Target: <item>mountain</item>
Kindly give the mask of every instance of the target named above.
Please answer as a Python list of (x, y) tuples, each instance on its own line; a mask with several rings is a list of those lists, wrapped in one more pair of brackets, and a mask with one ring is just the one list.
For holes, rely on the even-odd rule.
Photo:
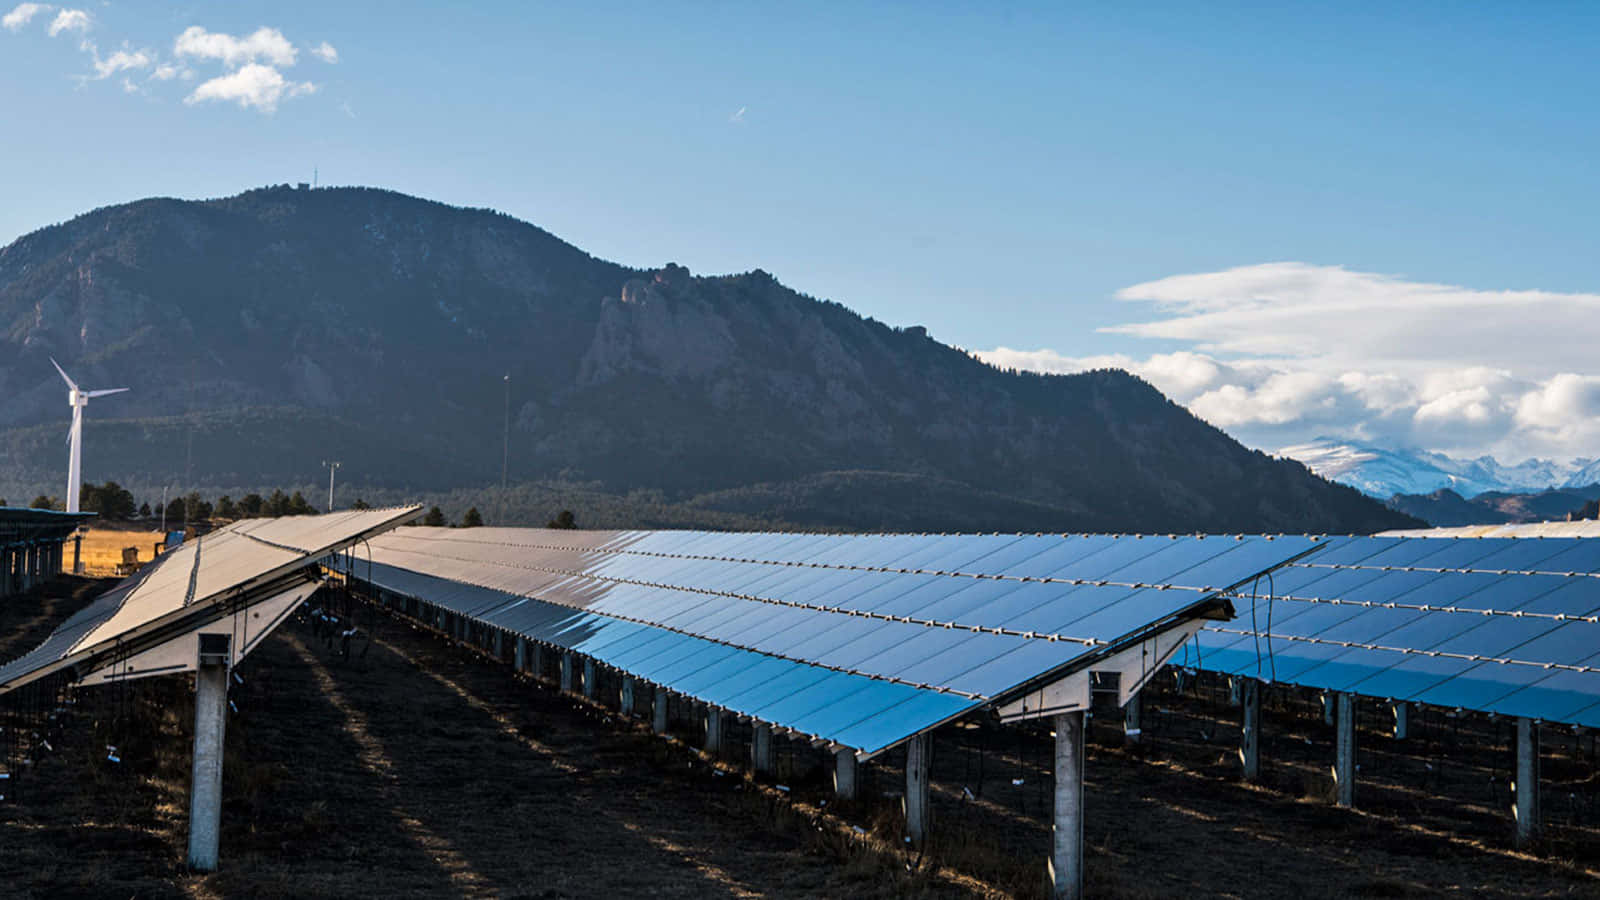
[[(133, 388), (91, 404), (86, 421), (86, 479), (112, 479), (158, 494), (160, 485), (234, 491), (316, 483), (323, 459), (340, 458), (344, 483), (374, 495), (475, 491), (502, 478), (503, 426), (509, 421), (510, 481), (554, 486), (516, 495), (588, 497), (613, 520), (646, 509), (658, 525), (701, 519), (822, 527), (973, 530), (1364, 531), (1412, 525), (1414, 520), (1313, 475), (1300, 464), (1248, 450), (1124, 371), (1048, 376), (996, 370), (914, 327), (894, 328), (798, 293), (763, 272), (700, 278), (678, 265), (639, 270), (595, 258), (538, 228), (492, 211), (457, 208), (375, 189), (292, 189), (284, 185), (205, 202), (155, 199), (104, 208), (25, 236), (0, 251), (0, 490), (19, 497), (59, 482), (66, 408), (51, 356), (85, 385)], [(553, 511), (512, 505), (504, 519), (540, 522)]]
[(1528, 494), (1558, 489), (1586, 487), (1600, 482), (1600, 461), (1581, 458), (1565, 463), (1534, 458), (1509, 466), (1488, 455), (1472, 459), (1459, 459), (1437, 452), (1414, 449), (1391, 449), (1321, 437), (1311, 443), (1282, 448), (1278, 455), (1299, 460), (1322, 477), (1354, 487), (1370, 496), (1384, 500), (1395, 495), (1429, 495), (1443, 488), (1467, 499), (1488, 492)]
[[(1386, 502), (1390, 507), (1426, 521), (1437, 527), (1468, 525), (1558, 521), (1565, 520), (1569, 513), (1578, 513), (1591, 507), (1600, 494), (1600, 484), (1581, 488), (1571, 488), (1519, 493), (1491, 491), (1466, 498), (1448, 489), (1442, 489), (1426, 494), (1396, 494)], [(1589, 512), (1585, 517), (1594, 518)]]

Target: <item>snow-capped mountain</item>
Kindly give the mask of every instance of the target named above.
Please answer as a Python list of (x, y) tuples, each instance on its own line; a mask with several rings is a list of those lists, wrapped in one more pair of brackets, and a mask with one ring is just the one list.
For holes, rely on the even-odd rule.
[(1357, 488), (1370, 496), (1386, 499), (1397, 494), (1427, 494), (1445, 487), (1467, 499), (1488, 491), (1535, 492), (1553, 488), (1583, 487), (1600, 482), (1600, 460), (1580, 458), (1565, 463), (1534, 458), (1509, 466), (1489, 456), (1461, 460), (1438, 452), (1415, 449), (1389, 449), (1323, 437), (1311, 443), (1282, 448), (1277, 455), (1298, 459), (1322, 477)]

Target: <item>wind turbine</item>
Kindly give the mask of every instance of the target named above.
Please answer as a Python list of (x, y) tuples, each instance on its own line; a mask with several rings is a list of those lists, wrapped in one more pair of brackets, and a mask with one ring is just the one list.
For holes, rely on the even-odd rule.
[(69, 434), (69, 467), (66, 504), (67, 512), (79, 512), (81, 481), (81, 453), (83, 412), (90, 399), (126, 391), (126, 388), (83, 391), (51, 357), (52, 364), (69, 387), (69, 404), (73, 407), (72, 422)]

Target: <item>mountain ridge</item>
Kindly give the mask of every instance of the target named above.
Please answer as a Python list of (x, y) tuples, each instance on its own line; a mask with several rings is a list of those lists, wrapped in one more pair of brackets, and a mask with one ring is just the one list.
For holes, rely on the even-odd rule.
[(377, 490), (455, 491), (500, 481), (503, 422), (510, 420), (512, 481), (590, 484), (610, 497), (657, 490), (673, 504), (721, 503), (756, 519), (776, 508), (794, 510), (801, 524), (970, 530), (1363, 531), (1405, 526), (1413, 521), (1314, 476), (1302, 465), (1246, 449), (1133, 376), (1115, 369), (1052, 377), (997, 370), (913, 327), (895, 328), (790, 289), (763, 271), (704, 277), (675, 264), (641, 270), (595, 258), (540, 228), (493, 211), (467, 210), (367, 187), (299, 190), (284, 185), (208, 201), (156, 199), (103, 208), (20, 238), (0, 255), (0, 429), (0, 490), (56, 480), (43, 430), (59, 420), (61, 386), (46, 358), (54, 355), (79, 382), (135, 388), (89, 408), (85, 478), (227, 486), (254, 471), (262, 484), (299, 483), (331, 455), (345, 455), (341, 477)]
[(1528, 494), (1552, 490), (1585, 488), (1600, 482), (1600, 460), (1580, 457), (1565, 463), (1533, 457), (1516, 464), (1505, 464), (1489, 454), (1468, 460), (1417, 448), (1387, 448), (1372, 444), (1324, 437), (1308, 443), (1282, 448), (1277, 454), (1298, 460), (1323, 477), (1355, 488), (1380, 501), (1398, 495), (1425, 495), (1446, 489), (1466, 499), (1490, 492)]

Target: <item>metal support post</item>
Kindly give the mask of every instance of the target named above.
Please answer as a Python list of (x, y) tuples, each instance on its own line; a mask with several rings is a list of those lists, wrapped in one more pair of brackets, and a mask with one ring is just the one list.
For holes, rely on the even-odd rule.
[(751, 744), (752, 760), (752, 769), (758, 775), (769, 775), (773, 770), (772, 733), (770, 725), (763, 723), (756, 723), (753, 728)]
[(635, 685), (633, 677), (625, 676), (622, 681), (619, 704), (620, 715), (630, 718), (633, 716), (635, 703)]
[(585, 657), (583, 663), (582, 684), (581, 688), (583, 697), (591, 700), (595, 698), (596, 666), (594, 660), (589, 657)]
[(1542, 816), (1539, 799), (1540, 779), (1540, 753), (1539, 724), (1529, 717), (1517, 717), (1516, 722), (1516, 748), (1513, 815), (1515, 824), (1515, 843), (1518, 848), (1526, 848), (1538, 840), (1542, 827)]
[(528, 661), (528, 642), (526, 637), (519, 635), (516, 639), (514, 649), (514, 670), (520, 673), (526, 670)]
[(1260, 682), (1253, 678), (1240, 678), (1240, 685), (1242, 714), (1241, 743), (1239, 752), (1243, 780), (1254, 781), (1260, 777)]
[(1123, 710), (1124, 714), (1124, 734), (1125, 744), (1132, 746), (1141, 743), (1142, 729), (1141, 725), (1142, 713), (1142, 693), (1136, 692), (1129, 699)]
[(1335, 695), (1331, 692), (1321, 692), (1321, 698), (1323, 709), (1323, 718), (1324, 724), (1332, 726), (1336, 724), (1336, 704)]
[(838, 748), (834, 754), (834, 764), (833, 780), (836, 797), (841, 800), (855, 800), (857, 788), (857, 759), (855, 753), (848, 748)]
[(573, 652), (567, 651), (562, 653), (560, 663), (560, 676), (559, 687), (562, 692), (570, 692), (573, 687)]
[(1083, 711), (1054, 715), (1055, 740), (1054, 771), (1054, 806), (1053, 847), (1048, 869), (1053, 897), (1075, 900), (1083, 896), (1084, 872), (1083, 838), (1084, 776), (1085, 751)]
[(722, 748), (723, 722), (720, 708), (708, 705), (705, 714), (706, 730), (704, 749), (707, 754), (715, 757), (719, 756)]
[(1406, 740), (1409, 735), (1409, 704), (1403, 700), (1394, 704), (1393, 709), (1394, 721), (1393, 734), (1394, 740)]
[(1244, 676), (1230, 676), (1228, 680), (1229, 684), (1229, 702), (1231, 706), (1237, 707), (1241, 705), (1243, 701), (1242, 693)]
[(929, 775), (931, 759), (931, 738), (926, 732), (913, 737), (907, 742), (906, 783), (904, 802), (907, 835), (914, 844), (921, 845), (929, 832)]
[(545, 660), (545, 650), (544, 645), (536, 643), (532, 647), (532, 661), (531, 666), (534, 677), (542, 682), (545, 678), (546, 665)]
[(1350, 808), (1354, 807), (1356, 763), (1356, 720), (1354, 694), (1347, 692), (1339, 692), (1337, 698), (1335, 765), (1333, 770), (1336, 804), (1341, 807)]
[(200, 664), (196, 673), (195, 715), (190, 806), (188, 865), (197, 871), (210, 872), (217, 868), (218, 862), (222, 799), (222, 787), (228, 684), (229, 634), (202, 634), (200, 638)]
[(666, 734), (669, 726), (668, 709), (668, 692), (658, 685), (653, 691), (652, 725), (655, 734)]
[(493, 633), (493, 653), (496, 661), (502, 661), (504, 658), (504, 632), (499, 629), (495, 629)]

